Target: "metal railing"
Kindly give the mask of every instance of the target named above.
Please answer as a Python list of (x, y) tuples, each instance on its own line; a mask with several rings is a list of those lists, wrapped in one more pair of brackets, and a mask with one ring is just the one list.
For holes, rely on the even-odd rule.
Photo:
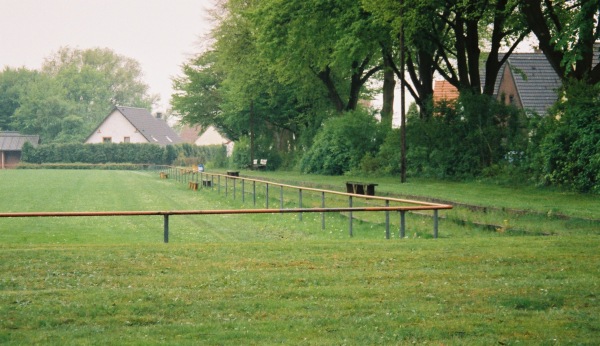
[[(349, 221), (349, 235), (353, 237), (353, 212), (366, 211), (385, 211), (386, 238), (390, 239), (390, 211), (398, 211), (400, 215), (400, 224), (399, 237), (404, 239), (406, 227), (406, 212), (431, 210), (433, 214), (433, 237), (438, 238), (439, 220), (438, 211), (444, 209), (452, 209), (452, 205), (426, 202), (382, 196), (365, 195), (305, 187), (272, 182), (248, 177), (233, 176), (228, 174), (204, 172), (184, 167), (164, 166), (157, 169), (179, 182), (186, 183), (192, 182), (196, 184), (195, 188), (215, 190), (221, 195), (223, 189), (226, 197), (231, 193), (234, 200), (238, 196), (238, 192), (241, 188), (241, 197), (242, 203), (246, 202), (246, 195), (251, 194), (253, 206), (256, 207), (257, 201), (257, 186), (262, 186), (265, 205), (265, 209), (258, 210), (270, 210), (270, 213), (286, 212), (298, 212), (300, 221), (304, 212), (320, 212), (322, 227), (325, 230), (325, 212), (347, 212)], [(305, 192), (316, 194), (320, 196), (320, 206), (311, 208), (303, 208), (303, 198)], [(284, 189), (297, 190), (297, 208), (285, 208)], [(340, 207), (337, 200), (338, 206), (326, 208), (326, 196), (336, 196), (347, 200), (346, 205)], [(279, 209), (270, 209), (269, 204), (274, 194), (273, 189), (279, 189)], [(357, 200), (372, 202), (382, 202), (384, 206), (366, 207), (359, 207), (353, 206)], [(402, 206), (390, 206), (391, 203), (402, 204)], [(246, 191), (248, 185), (251, 185), (250, 192)]]
[[(216, 190), (220, 194), (223, 187), (227, 198), (231, 186), (233, 198), (236, 199), (238, 181), (240, 186), (242, 202), (245, 202), (246, 195), (251, 193), (254, 208), (257, 203), (257, 185), (264, 185), (264, 192), (265, 208), (213, 210), (182, 210), (160, 211), (115, 211), (93, 212), (22, 212), (0, 213), (0, 218), (47, 217), (105, 217), (128, 216), (163, 216), (164, 242), (169, 243), (169, 215), (222, 215), (245, 214), (272, 214), (297, 213), (300, 221), (303, 213), (321, 213), (321, 227), (325, 230), (325, 213), (348, 213), (349, 225), (349, 235), (353, 237), (353, 212), (385, 212), (386, 238), (390, 239), (390, 211), (400, 212), (400, 225), (399, 238), (405, 238), (406, 212), (433, 210), (433, 237), (438, 238), (438, 211), (444, 209), (452, 209), (451, 205), (433, 203), (387, 197), (369, 196), (269, 182), (263, 180), (217, 173), (195, 172), (189, 169), (169, 166), (157, 166), (155, 171), (160, 171), (161, 178), (172, 178), (179, 182), (196, 184), (195, 188)], [(290, 208), (285, 208), (284, 189), (298, 190), (298, 207)], [(303, 207), (303, 197), (307, 192), (320, 195), (320, 206), (307, 208)], [(347, 206), (326, 207), (326, 195), (347, 198)], [(269, 208), (270, 189), (279, 188), (279, 208)], [(356, 199), (384, 202), (383, 206), (353, 206)], [(251, 192), (246, 193), (246, 185), (252, 185)], [(390, 203), (404, 204), (390, 207)], [(329, 201), (334, 204), (341, 201), (333, 201), (330, 197)]]

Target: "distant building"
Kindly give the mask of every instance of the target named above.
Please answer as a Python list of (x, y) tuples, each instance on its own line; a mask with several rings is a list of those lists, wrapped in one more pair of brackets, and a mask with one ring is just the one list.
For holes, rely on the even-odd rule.
[(218, 145), (222, 145), (226, 146), (227, 156), (231, 155), (233, 150), (234, 142), (230, 140), (225, 137), (213, 126), (209, 126), (205, 131), (201, 133), (194, 143), (199, 146)]
[(22, 135), (17, 132), (0, 132), (0, 169), (14, 168), (20, 163), (22, 150), (23, 145), (27, 142), (31, 143), (35, 148), (39, 143), (39, 135)]
[[(499, 70), (494, 89), (494, 98), (506, 104), (511, 104), (521, 109), (535, 112), (540, 115), (545, 115), (547, 111), (558, 99), (558, 92), (561, 86), (561, 79), (553, 69), (543, 53), (513, 53)], [(438, 105), (443, 101), (451, 103), (458, 99), (459, 93), (457, 89), (447, 81), (435, 81), (433, 98), (434, 104)], [(482, 80), (480, 85), (484, 86), (485, 80)]]
[(543, 53), (513, 53), (508, 59), (499, 72), (496, 83), (494, 96), (500, 101), (506, 104), (511, 104), (519, 108), (528, 111), (532, 111), (540, 115), (545, 115), (547, 111), (558, 99), (558, 92), (561, 86), (561, 80), (548, 61)]
[(140, 108), (116, 106), (111, 112), (102, 122), (90, 135), (84, 143), (151, 143), (163, 146), (182, 143), (181, 139), (169, 125), (163, 120), (153, 116), (147, 109)]

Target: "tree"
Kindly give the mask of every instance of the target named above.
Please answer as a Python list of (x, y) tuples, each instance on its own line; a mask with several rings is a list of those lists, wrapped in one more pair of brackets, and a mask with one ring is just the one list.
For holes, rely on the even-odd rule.
[(369, 13), (363, 10), (359, 2), (348, 0), (330, 0), (326, 1), (314, 0), (271, 0), (260, 2), (251, 18), (255, 24), (258, 50), (266, 57), (280, 82), (293, 84), (306, 92), (315, 92), (315, 80), (320, 81), (333, 108), (338, 112), (355, 109), (369, 79), (382, 69), (380, 39), (381, 29), (373, 20)]
[(148, 87), (142, 80), (143, 74), (140, 65), (136, 60), (119, 55), (107, 48), (96, 48), (83, 50), (63, 47), (44, 61), (42, 68), (43, 73), (55, 79), (66, 91), (66, 99), (74, 104), (74, 112), (83, 119), (81, 133), (78, 140), (82, 140), (91, 132), (115, 105), (124, 105), (145, 108), (149, 108), (157, 101), (158, 96), (148, 94)]
[(558, 0), (554, 1), (548, 0), (520, 0), (520, 9), (525, 15), (527, 23), (539, 41), (539, 47), (545, 55), (555, 71), (563, 80), (572, 79), (580, 80), (592, 85), (600, 83), (600, 63), (597, 59), (594, 63), (594, 55), (598, 55), (598, 48), (594, 46), (596, 41), (600, 39), (600, 3), (596, 0)]
[(14, 69), (6, 67), (0, 74), (0, 131), (13, 130), (15, 129), (12, 123), (14, 114), (21, 104), (21, 99), (27, 90), (30, 83), (37, 76), (38, 72), (29, 70), (24, 68)]

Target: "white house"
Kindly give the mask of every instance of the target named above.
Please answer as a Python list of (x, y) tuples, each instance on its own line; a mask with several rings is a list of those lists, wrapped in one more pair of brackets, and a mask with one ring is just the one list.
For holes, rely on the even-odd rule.
[(84, 143), (151, 143), (163, 146), (171, 144), (177, 144), (182, 142), (179, 136), (170, 128), (166, 122), (161, 119), (154, 117), (148, 110), (141, 108), (116, 106), (96, 129), (91, 134)]
[(225, 145), (227, 149), (227, 155), (230, 156), (232, 152), (234, 143), (230, 140), (225, 137), (213, 126), (209, 126), (195, 141), (194, 144), (198, 146), (217, 145)]

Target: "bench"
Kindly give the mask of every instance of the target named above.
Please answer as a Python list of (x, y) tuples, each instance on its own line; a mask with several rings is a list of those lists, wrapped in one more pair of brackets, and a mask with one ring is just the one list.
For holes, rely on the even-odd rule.
[(164, 172), (160, 172), (160, 178), (163, 179), (168, 179), (168, 174)]
[(190, 190), (197, 191), (198, 189), (198, 182), (190, 181), (189, 181), (188, 185)]
[(375, 194), (375, 186), (379, 185), (378, 184), (372, 183), (356, 182), (352, 181), (348, 181), (347, 183), (346, 181), (346, 187), (347, 193), (359, 194), (366, 195), (374, 196)]
[(266, 169), (267, 163), (267, 159), (259, 159), (261, 160), (254, 159), (253, 162), (253, 166), (252, 164), (253, 169), (257, 169), (262, 170)]
[(202, 181), (202, 186), (207, 187), (212, 187), (212, 180), (208, 178), (203, 178)]
[(227, 171), (227, 175), (230, 176), (239, 177), (239, 171)]

